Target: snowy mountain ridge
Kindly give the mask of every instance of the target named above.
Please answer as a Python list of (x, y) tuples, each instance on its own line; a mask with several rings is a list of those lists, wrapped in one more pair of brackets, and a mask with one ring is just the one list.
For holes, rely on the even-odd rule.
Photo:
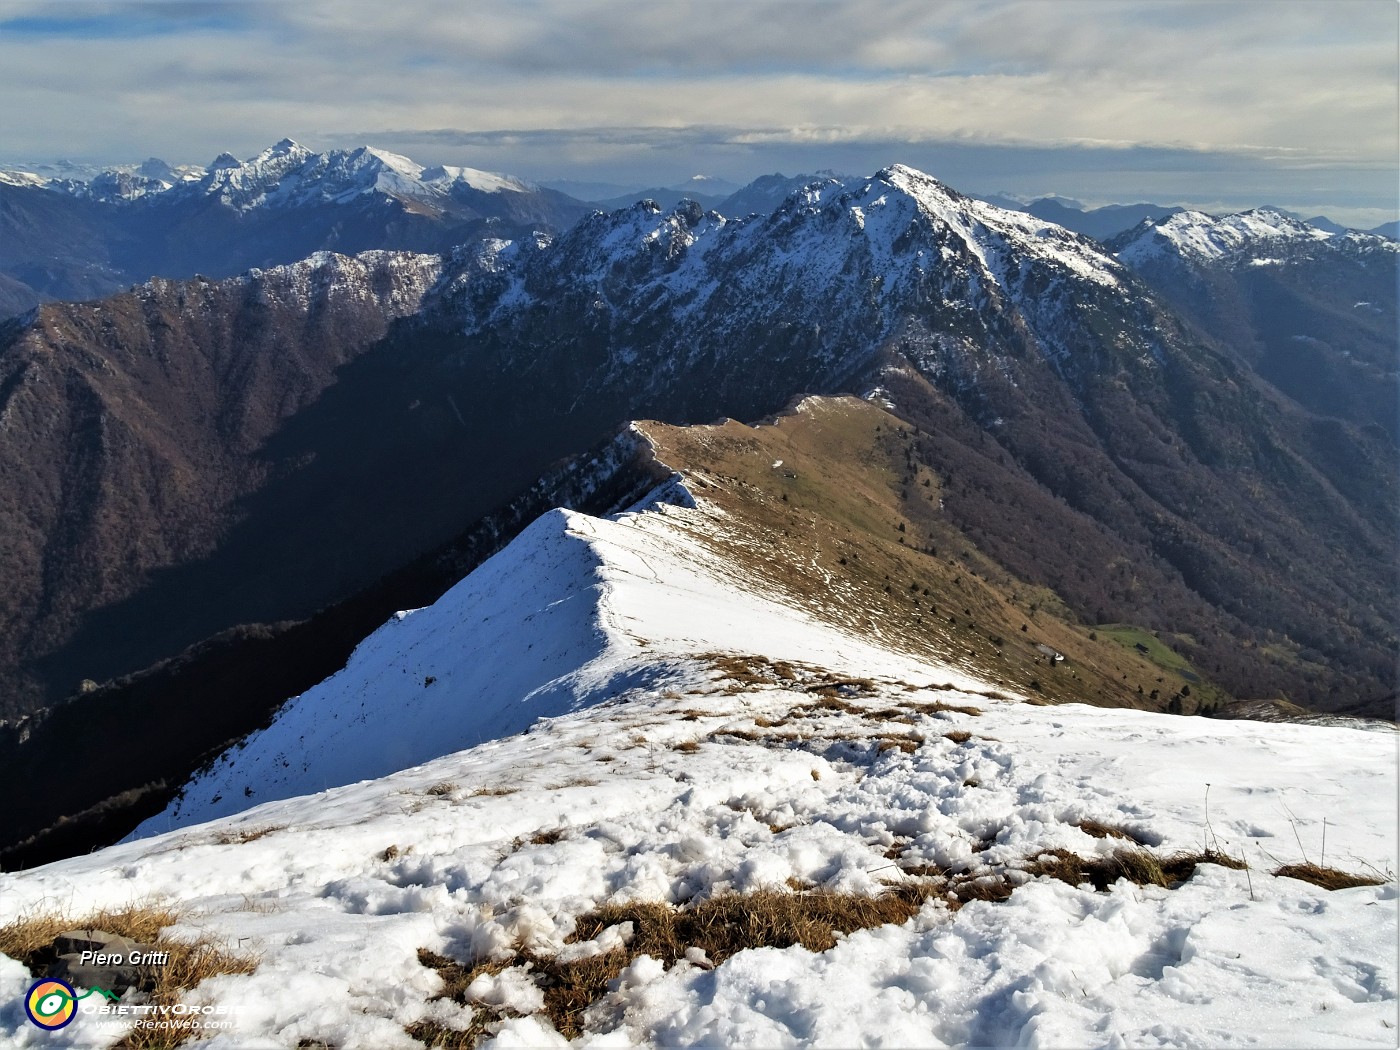
[(910, 196), (927, 216), (939, 220), (955, 231), (1002, 286), (1007, 286), (1010, 266), (1025, 266), (1024, 257), (1047, 261), (1082, 278), (1110, 287), (1118, 286), (1117, 268), (1094, 241), (1026, 213), (1002, 208), (955, 192), (932, 176), (904, 165), (895, 165), (876, 175)]
[(90, 200), (117, 201), (168, 194), (189, 198), (209, 197), (242, 212), (261, 207), (282, 208), (317, 203), (344, 203), (357, 197), (375, 193), (450, 211), (454, 195), (463, 191), (531, 193), (538, 188), (515, 177), (464, 167), (420, 165), (406, 157), (366, 146), (317, 153), (287, 137), (242, 162), (227, 152), (214, 160), (208, 168), (188, 167), (173, 168), (154, 158), (142, 164), (90, 170), (63, 168), (53, 175), (21, 171), (0, 172), (0, 180), (12, 185), (44, 187)]
[(1400, 243), (1375, 235), (1352, 231), (1339, 234), (1317, 227), (1273, 209), (1262, 208), (1217, 217), (1198, 211), (1185, 211), (1157, 221), (1147, 220), (1115, 242), (1118, 247), (1117, 256), (1125, 264), (1136, 267), (1168, 255), (1198, 262), (1229, 261), (1244, 255), (1274, 248), (1282, 250), (1315, 242), (1346, 242), (1368, 247), (1400, 251)]
[[(1124, 268), (1096, 242), (1045, 221), (965, 197), (923, 172), (897, 164), (864, 179), (821, 178), (792, 193), (770, 214), (731, 219), (689, 201), (667, 210), (647, 200), (611, 213), (595, 212), (561, 235), (526, 245), (495, 245), (490, 254), (490, 279), (482, 280), (483, 260), (477, 256), (451, 280), (450, 311), (468, 334), (515, 327), (545, 303), (577, 302), (588, 315), (587, 325), (626, 345), (611, 360), (622, 369), (658, 340), (672, 349), (658, 356), (664, 373), (701, 365), (754, 338), (774, 320), (827, 374), (849, 374), (880, 346), (899, 336), (926, 341), (925, 326), (965, 331), (983, 355), (1017, 325), (1030, 328), (1042, 353), (1059, 362), (1074, 354), (1067, 315), (1091, 300), (1110, 299), (1118, 310), (1136, 310), (1137, 295), (1123, 282)], [(1000, 324), (1001, 336), (987, 335)]]
[(243, 163), (216, 169), (198, 189), (241, 211), (265, 205), (272, 208), (302, 205), (313, 201), (341, 203), (372, 192), (442, 208), (450, 208), (454, 191), (465, 189), (488, 193), (533, 191), (536, 187), (515, 178), (464, 167), (424, 167), (405, 157), (368, 147), (317, 154), (287, 138)]
[(199, 181), (208, 173), (205, 168), (194, 165), (172, 166), (157, 158), (150, 158), (139, 164), (127, 164), (102, 167), (61, 161), (54, 164), (35, 166), (34, 170), (8, 169), (0, 170), (0, 184), (25, 187), (46, 188), (84, 199), (110, 201), (122, 201), (158, 194), (177, 186)]
[[(877, 632), (845, 632), (819, 611), (839, 590), (805, 608), (772, 594), (709, 541), (721, 531), (747, 532), (705, 494), (738, 481), (710, 474), (672, 480), (639, 505), (605, 518), (553, 510), (431, 607), (397, 616), (363, 643), (344, 670), (286, 705), (271, 725), (192, 782), (181, 801), (124, 844), (0, 879), (0, 923), (73, 899), (83, 908), (120, 907), (139, 896), (180, 903), (173, 938), (200, 935), (257, 959), (251, 973), (206, 978), (183, 1001), (221, 1008), (232, 1024), (208, 1045), (415, 1047), (434, 1037), (496, 1046), (857, 1045), (884, 1040), (902, 1046), (1393, 1045), (1397, 990), (1395, 880), (1334, 892), (1268, 872), (1327, 834), (1327, 859), (1356, 870), (1396, 869), (1395, 734), (1035, 704), (951, 663), (901, 653)], [(643, 947), (654, 908), (678, 917), (715, 903), (755, 907), (776, 897), (819, 908), (824, 900), (914, 900), (902, 919), (861, 922), (823, 944), (753, 942), (708, 955), (700, 932), (671, 954)], [(1188, 851), (1206, 857), (1169, 885), (1052, 877), (1033, 862), (1106, 860), (1134, 840), (1158, 858)], [(0, 955), (0, 1034), (18, 1047), (48, 1042), (16, 1005), (33, 979), (20, 963)], [(84, 1003), (66, 1035), (73, 1046), (109, 1047), (132, 1028)], [(564, 1011), (558, 975), (589, 960), (615, 975)], [(440, 956), (477, 969), (475, 979), (447, 996)], [(841, 421), (840, 406), (814, 398), (799, 408), (805, 419)], [(1215, 862), (1245, 857), (1252, 872)]]
[[(348, 255), (326, 251), (317, 252), (295, 263), (263, 269), (255, 268), (242, 275), (216, 283), (249, 288), (262, 303), (308, 309), (313, 303), (326, 304), (352, 302), (371, 304), (389, 320), (416, 314), (444, 271), (443, 257), (433, 254), (380, 250)], [(138, 294), (166, 291), (183, 283), (157, 278), (138, 289)]]

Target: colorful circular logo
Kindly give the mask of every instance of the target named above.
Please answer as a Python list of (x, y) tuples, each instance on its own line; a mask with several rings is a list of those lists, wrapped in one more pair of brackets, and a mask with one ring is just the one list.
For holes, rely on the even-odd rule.
[(65, 1027), (74, 1019), (77, 1011), (76, 1005), (77, 995), (74, 987), (61, 980), (49, 978), (37, 982), (30, 988), (25, 1000), (25, 1006), (28, 1017), (38, 1027), (48, 1030), (55, 1030)]

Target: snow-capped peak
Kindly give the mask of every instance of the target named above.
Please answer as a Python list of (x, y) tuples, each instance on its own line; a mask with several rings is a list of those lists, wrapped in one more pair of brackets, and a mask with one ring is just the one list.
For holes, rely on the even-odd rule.
[(316, 154), (287, 138), (247, 162), (230, 169), (230, 174), (208, 187), (234, 207), (246, 208), (266, 204), (274, 206), (319, 201), (345, 201), (370, 192), (429, 204), (439, 208), (449, 207), (454, 191), (464, 187), (483, 192), (529, 192), (533, 186), (508, 176), (465, 167), (434, 166), (429, 169), (402, 155), (367, 146)]
[(924, 215), (954, 232), (980, 261), (986, 272), (1004, 287), (1009, 267), (1028, 257), (1037, 259), (1109, 288), (1119, 285), (1116, 262), (1091, 241), (1055, 224), (1025, 213), (1008, 210), (961, 194), (929, 174), (903, 164), (895, 164), (879, 171), (863, 190), (863, 197), (874, 197), (861, 208), (867, 222), (872, 208), (887, 205), (888, 198), (881, 188), (894, 188), (912, 200)]
[(509, 175), (485, 171), (469, 167), (440, 165), (422, 170), (421, 177), (425, 184), (445, 188), (460, 184), (482, 192), (492, 193), (504, 191), (513, 192), (533, 192), (538, 188), (533, 184)]
[(220, 166), (211, 171), (198, 185), (198, 191), (217, 198), (232, 207), (245, 208), (260, 204), (275, 191), (286, 177), (304, 166), (313, 155), (311, 151), (289, 139), (284, 139), (244, 162), (230, 166)]
[(258, 157), (296, 155), (305, 156), (311, 154), (310, 150), (288, 137), (284, 137), (275, 144), (261, 152)]
[(0, 184), (24, 187), (41, 187), (46, 185), (50, 180), (36, 173), (15, 169), (17, 170), (0, 170)]
[(1133, 265), (1169, 252), (1181, 257), (1201, 261), (1215, 261), (1271, 243), (1289, 242), (1300, 243), (1329, 240), (1334, 234), (1272, 209), (1262, 208), (1216, 217), (1200, 211), (1185, 211), (1155, 222), (1145, 221), (1136, 234), (1117, 254), (1121, 261)]

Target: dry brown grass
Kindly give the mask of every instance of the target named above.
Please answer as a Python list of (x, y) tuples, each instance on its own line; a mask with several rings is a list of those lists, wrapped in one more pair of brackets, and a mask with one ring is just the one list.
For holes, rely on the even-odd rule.
[(780, 662), (776, 664), (761, 655), (724, 653), (705, 653), (698, 657), (719, 673), (722, 678), (745, 686), (773, 685), (792, 680), (796, 674), (790, 664)]
[(867, 710), (863, 712), (864, 717), (871, 720), (896, 722), (906, 724), (915, 724), (916, 720), (907, 710), (896, 708), (886, 708), (877, 710)]
[(1009, 899), (1014, 888), (1005, 878), (999, 875), (984, 875), (979, 877), (965, 878), (957, 880), (951, 886), (951, 896), (947, 901), (949, 909), (955, 911), (965, 904), (975, 900), (997, 903)]
[[(950, 704), (942, 701), (935, 700), (922, 702), (912, 703), (908, 706), (923, 713), (931, 713), (951, 712), (975, 717), (983, 714), (982, 709), (968, 705)], [(948, 685), (945, 689), (952, 689)]]
[(944, 738), (956, 744), (960, 745), (965, 744), (972, 739), (972, 734), (963, 730), (956, 730), (943, 734)]
[(670, 965), (682, 957), (687, 947), (700, 947), (716, 965), (740, 951), (760, 947), (786, 948), (799, 944), (816, 953), (836, 946), (836, 935), (906, 920), (916, 914), (931, 894), (927, 886), (903, 883), (876, 897), (818, 891), (795, 893), (765, 890), (747, 894), (723, 894), (680, 909), (655, 903), (608, 905), (577, 920), (575, 939), (590, 940), (612, 925), (632, 921), (636, 936), (629, 948), (633, 955), (648, 954)]
[[(470, 797), (496, 797), (507, 796), (516, 793), (517, 789), (513, 788), (497, 786), (499, 787), (486, 787), (480, 788), (472, 792)], [(429, 793), (433, 793), (432, 788)]]
[(789, 713), (794, 717), (817, 717), (822, 713), (835, 712), (853, 714), (862, 716), (866, 714), (867, 709), (850, 703), (835, 693), (819, 693), (817, 699), (809, 705), (794, 709)]
[(1141, 838), (1128, 829), (1120, 825), (1113, 825), (1091, 819), (1084, 819), (1077, 823), (1077, 827), (1086, 834), (1097, 839), (1112, 838), (1134, 842), (1140, 845), (1146, 845)]
[(683, 753), (694, 753), (700, 751), (700, 744), (694, 740), (689, 740), (675, 745), (674, 750)]
[[(802, 946), (816, 953), (834, 947), (839, 934), (910, 919), (935, 892), (923, 884), (902, 884), (877, 898), (802, 889), (798, 892), (764, 891), (748, 894), (725, 894), (680, 909), (657, 901), (605, 906), (578, 919), (570, 942), (593, 940), (609, 927), (631, 922), (635, 934), (628, 946), (567, 962), (521, 950), (508, 959), (484, 961), (467, 966), (422, 949), (418, 959), (444, 976), (444, 996), (465, 1004), (467, 987), (482, 973), (498, 973), (510, 966), (529, 964), (541, 985), (545, 1001), (543, 1013), (560, 1033), (572, 1040), (582, 1034), (584, 1013), (607, 993), (608, 987), (637, 956), (648, 954), (670, 967), (683, 957), (687, 948), (700, 947), (715, 966), (737, 953), (750, 948)], [(431, 1046), (472, 1047), (482, 1037), (488, 1024), (506, 1014), (475, 1005), (476, 1013), (467, 1032), (456, 1032), (423, 1021), (408, 1028), (409, 1034)]]
[(900, 869), (907, 875), (922, 878), (946, 878), (948, 873), (946, 869), (937, 865), (913, 863), (899, 864)]
[(57, 957), (53, 950), (53, 942), (63, 931), (77, 929), (94, 929), (127, 937), (142, 943), (155, 944), (163, 929), (179, 921), (179, 913), (172, 908), (160, 905), (135, 903), (121, 909), (105, 909), (89, 913), (77, 919), (55, 912), (41, 912), (19, 918), (0, 928), (0, 952), (25, 964), (38, 977)]
[(1182, 852), (1163, 857), (1141, 848), (1124, 848), (1107, 855), (1085, 858), (1064, 849), (1049, 850), (1037, 856), (1024, 869), (1033, 875), (1045, 875), (1076, 886), (1086, 882), (1092, 883), (1097, 890), (1104, 890), (1122, 877), (1139, 885), (1154, 885), (1171, 888), (1190, 878), (1199, 863), (1210, 863), (1241, 870), (1246, 865), (1236, 858), (1213, 851), (1196, 853)]
[[(1174, 889), (1190, 877), (1199, 863), (1213, 863), (1237, 869), (1246, 867), (1241, 860), (1212, 851), (1197, 853), (1184, 852), (1162, 857), (1142, 848), (1120, 849), (1109, 855), (1086, 858), (1059, 848), (1045, 851), (1028, 859), (1021, 869), (1033, 876), (1044, 875), (1077, 887), (1089, 882), (1097, 891), (1104, 891), (1122, 877), (1139, 885), (1153, 885)], [(1015, 888), (1002, 872), (951, 875), (938, 867), (901, 863), (900, 867), (907, 875), (930, 878), (946, 899), (949, 909), (954, 911), (972, 900), (996, 902), (1008, 899)], [(979, 843), (984, 848), (991, 843)]]
[(226, 830), (219, 833), (214, 840), (218, 845), (236, 845), (258, 840), (268, 835), (284, 829), (285, 825), (270, 825), (260, 827)]
[(905, 754), (913, 754), (919, 748), (919, 742), (911, 739), (886, 737), (881, 739), (877, 749), (880, 754), (893, 750), (898, 750)]
[[(167, 965), (152, 968), (145, 989), (153, 1005), (172, 1007), (183, 1000), (181, 995), (212, 976), (253, 973), (257, 959), (228, 951), (206, 936), (189, 942), (164, 937), (162, 930), (182, 920), (178, 909), (158, 903), (134, 903), (123, 908), (98, 910), (75, 918), (56, 912), (40, 912), (17, 919), (0, 928), (0, 952), (23, 963), (35, 977), (42, 976), (57, 959), (53, 941), (65, 930), (92, 929), (123, 936), (168, 953)], [(113, 1050), (137, 1050), (178, 1045), (194, 1033), (175, 1030), (133, 1029)]]
[(1345, 872), (1340, 870), (1311, 863), (1283, 865), (1271, 873), (1278, 877), (1287, 877), (1301, 880), (1327, 890), (1336, 890), (1367, 886), (1383, 885), (1388, 880), (1373, 876)]
[(863, 678), (827, 678), (800, 686), (802, 691), (828, 697), (855, 696), (868, 696), (874, 694), (876, 686), (872, 680)]

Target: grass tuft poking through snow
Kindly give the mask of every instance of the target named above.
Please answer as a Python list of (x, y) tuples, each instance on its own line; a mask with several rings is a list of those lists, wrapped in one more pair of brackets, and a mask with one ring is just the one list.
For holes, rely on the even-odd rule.
[(818, 889), (776, 890), (723, 894), (678, 907), (658, 902), (611, 903), (579, 917), (567, 944), (610, 945), (585, 956), (550, 956), (519, 948), (508, 958), (493, 957), (465, 965), (425, 949), (419, 951), (420, 962), (438, 971), (444, 981), (443, 997), (474, 1008), (471, 1028), (455, 1032), (421, 1022), (409, 1026), (408, 1033), (432, 1046), (473, 1046), (491, 1021), (511, 1016), (513, 1011), (480, 1003), (472, 986), (483, 976), (497, 976), (517, 966), (531, 973), (543, 990), (543, 1011), (559, 1033), (572, 1040), (585, 1032), (585, 1013), (613, 990), (625, 971), (642, 959), (652, 959), (662, 973), (682, 960), (710, 970), (742, 951), (765, 948), (785, 949), (800, 946), (812, 952), (829, 951), (843, 935), (888, 924), (899, 925), (911, 919), (939, 891), (929, 883), (901, 883), (876, 897)]
[(1327, 890), (1339, 890), (1359, 887), (1383, 885), (1392, 880), (1373, 876), (1350, 873), (1312, 863), (1282, 865), (1271, 873), (1275, 876), (1298, 879)]
[(1125, 827), (1086, 818), (1079, 821), (1076, 826), (1086, 834), (1093, 838), (1099, 839), (1112, 838), (1135, 842), (1139, 845), (1148, 845), (1137, 834)]
[(1219, 852), (1181, 852), (1161, 858), (1145, 848), (1119, 849), (1109, 854), (1086, 858), (1064, 849), (1058, 848), (1044, 852), (1025, 867), (1030, 874), (1050, 876), (1073, 886), (1090, 883), (1101, 892), (1122, 878), (1140, 886), (1151, 885), (1169, 888), (1181, 884), (1193, 875), (1198, 865), (1208, 863), (1242, 871), (1246, 866), (1243, 861)]

